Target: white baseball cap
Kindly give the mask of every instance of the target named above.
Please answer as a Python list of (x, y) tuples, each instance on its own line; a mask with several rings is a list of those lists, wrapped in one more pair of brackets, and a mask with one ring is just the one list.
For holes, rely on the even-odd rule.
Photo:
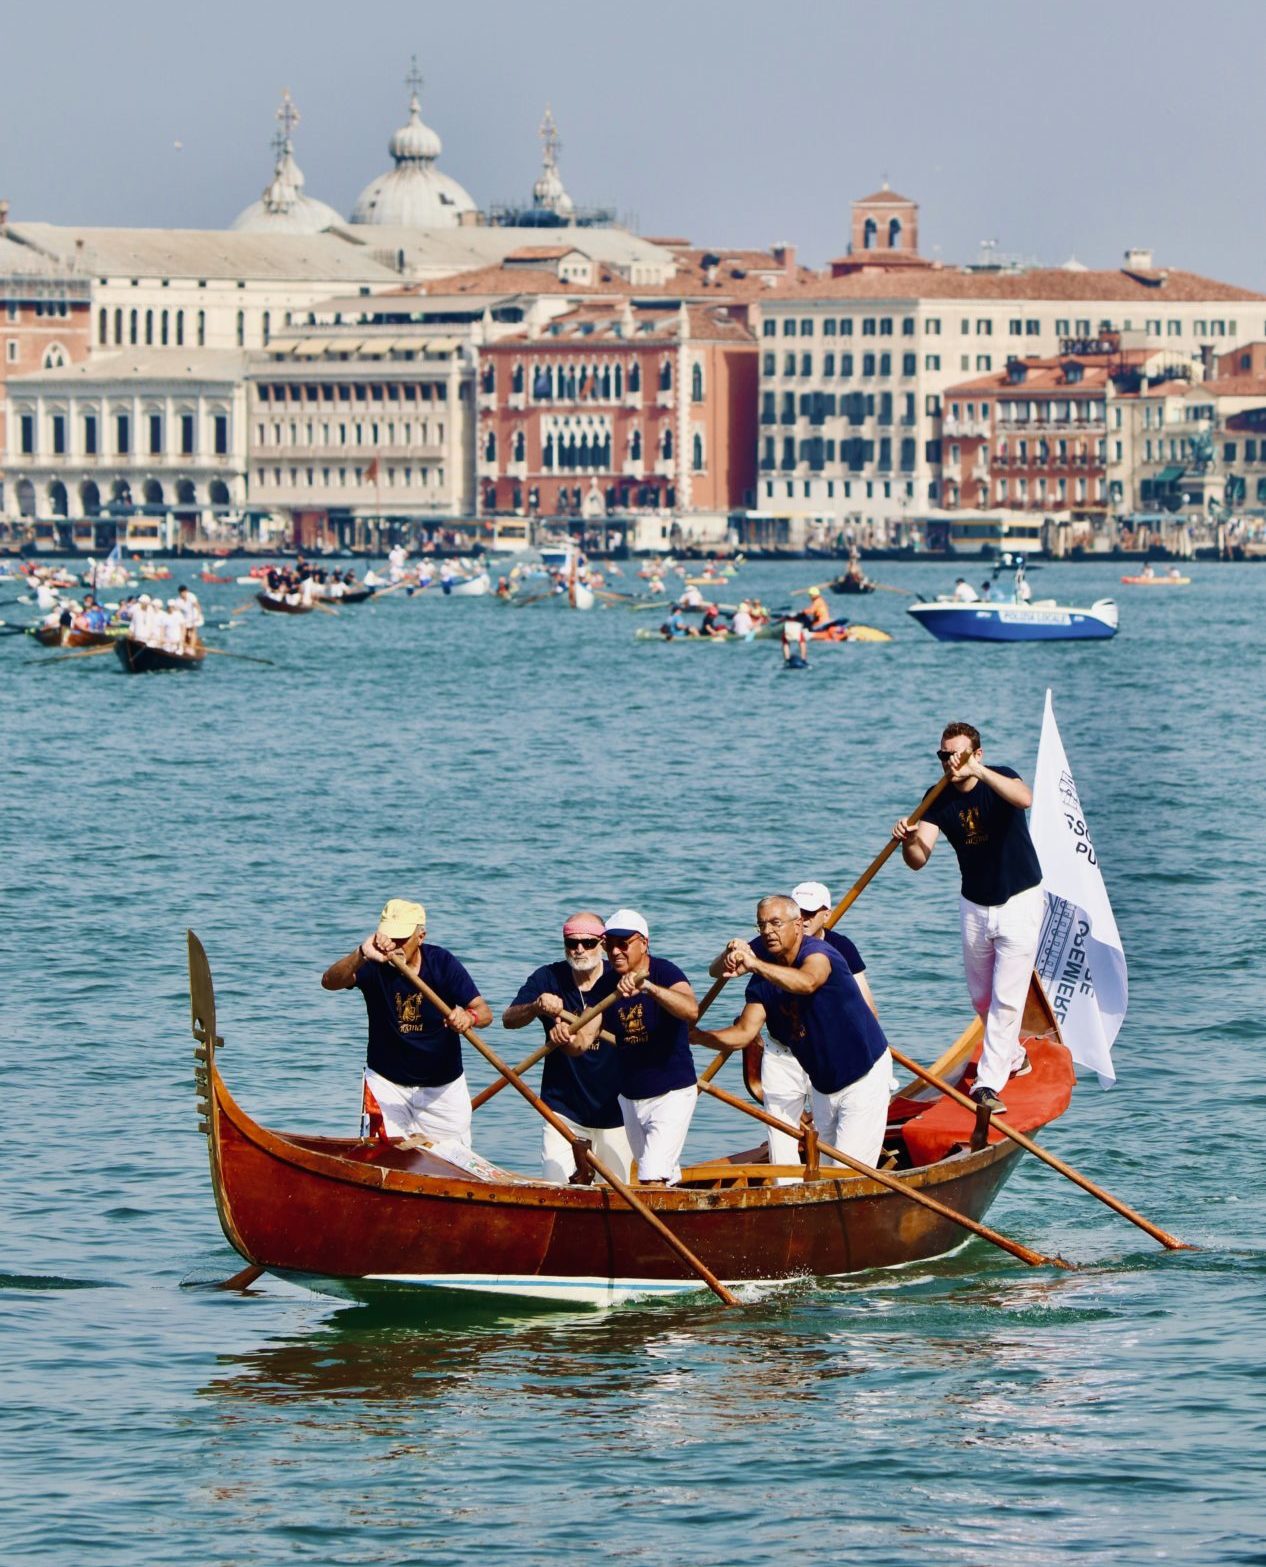
[(604, 935), (621, 935), (638, 934), (648, 940), (649, 932), (646, 920), (639, 912), (629, 908), (619, 908), (605, 922)]
[(793, 889), (791, 896), (803, 912), (812, 914), (821, 909), (832, 907), (832, 901), (827, 887), (820, 882), (808, 881), (799, 884)]

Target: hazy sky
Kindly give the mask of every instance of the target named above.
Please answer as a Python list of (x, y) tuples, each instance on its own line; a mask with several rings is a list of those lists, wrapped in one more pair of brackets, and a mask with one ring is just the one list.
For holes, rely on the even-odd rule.
[(424, 76), (423, 116), (445, 142), (440, 165), (484, 204), (527, 197), (539, 166), (538, 122), (551, 101), (565, 142), (559, 164), (574, 200), (613, 204), (647, 234), (682, 234), (700, 243), (761, 246), (787, 239), (815, 265), (846, 248), (849, 201), (888, 181), (921, 202), (921, 249), (946, 260), (971, 259), (985, 238), (1026, 259), (1117, 265), (1127, 245), (1153, 247), (1157, 260), (1266, 290), (1266, 219), (1260, 153), (1265, 0), (873, 0), (586, 0), (377, 0), (372, 3), (153, 0), (66, 0), (58, 7), (6, 6), (0, 121), (0, 190), (17, 218), (104, 225), (224, 226), (260, 192), (271, 170), (273, 115), (282, 87), (291, 88), (302, 115), (295, 146), (310, 192), (346, 213), (363, 184), (390, 165), (386, 140), (406, 116), (405, 72), (416, 50)]

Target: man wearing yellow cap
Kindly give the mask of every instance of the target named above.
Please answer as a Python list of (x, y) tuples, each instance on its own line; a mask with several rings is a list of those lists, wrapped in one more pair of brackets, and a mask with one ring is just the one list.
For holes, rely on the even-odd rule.
[[(470, 1149), (471, 1102), (462, 1062), (460, 1036), (473, 1026), (486, 1027), (492, 1013), (464, 966), (450, 952), (433, 944), (425, 946), (426, 912), (421, 904), (394, 898), (386, 904), (374, 933), (327, 969), (321, 980), (326, 990), (361, 989), (368, 1015), (367, 1063), (364, 1076), (364, 1100), (371, 1126), (380, 1124), (387, 1137), (423, 1136), (442, 1152), (445, 1144)], [(398, 954), (453, 1010), (445, 1015), (422, 996), (386, 959)]]
[(809, 591), (809, 602), (807, 610), (809, 629), (813, 631), (823, 629), (834, 622), (831, 612), (818, 587), (811, 587)]

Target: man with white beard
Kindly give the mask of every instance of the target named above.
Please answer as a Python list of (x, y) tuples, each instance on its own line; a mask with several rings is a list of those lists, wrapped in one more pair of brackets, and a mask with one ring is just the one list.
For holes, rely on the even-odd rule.
[[(610, 969), (603, 950), (604, 921), (596, 913), (582, 910), (570, 916), (563, 925), (564, 959), (538, 968), (528, 977), (502, 1016), (503, 1027), (519, 1030), (539, 1018), (554, 1049), (546, 1058), (541, 1078), (541, 1098), (580, 1136), (589, 1139), (595, 1155), (626, 1181), (630, 1176), (632, 1153), (618, 1098), (618, 1068), (615, 1046), (598, 1035), (590, 1048), (573, 1055), (565, 1047), (572, 1038), (568, 1030), (565, 1041), (557, 1026), (562, 1011), (577, 1016), (590, 1004), (595, 992), (610, 990)], [(542, 1162), (544, 1179), (566, 1184), (576, 1171), (571, 1144), (547, 1122), (543, 1131)]]

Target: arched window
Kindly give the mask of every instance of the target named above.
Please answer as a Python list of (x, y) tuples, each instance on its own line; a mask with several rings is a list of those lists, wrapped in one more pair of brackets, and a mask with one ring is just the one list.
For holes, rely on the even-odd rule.
[(492, 462), (496, 460), (496, 433), (490, 430), (486, 433), (484, 447), (484, 453), (485, 461)]
[(496, 388), (496, 382), (495, 365), (489, 360), (483, 367), (481, 382), (481, 389), (484, 394), (492, 395)]
[(145, 343), (152, 346), (154, 342), (154, 314), (152, 310), (147, 310), (145, 314)]
[(902, 224), (899, 218), (894, 217), (890, 221), (888, 227), (888, 246), (892, 249), (899, 249), (901, 244)]
[(628, 388), (631, 393), (641, 392), (641, 374), (639, 361), (634, 360), (629, 369), (628, 376)]
[(526, 461), (526, 445), (524, 432), (520, 430), (514, 433), (513, 442), (513, 459), (517, 464)]
[(701, 433), (694, 433), (692, 443), (692, 469), (696, 472), (702, 472), (704, 467), (704, 456), (703, 439)]
[(57, 343), (52, 343), (45, 352), (42, 363), (44, 369), (54, 369), (63, 367), (68, 363), (67, 356), (62, 346)]
[(703, 373), (701, 363), (695, 362), (692, 367), (691, 376), (691, 402), (699, 403), (703, 401)]
[(875, 248), (877, 239), (877, 226), (875, 220), (869, 216), (865, 221), (863, 232), (863, 249), (870, 250)]
[(640, 462), (643, 456), (642, 433), (640, 429), (635, 428), (632, 433), (630, 447), (630, 456), (633, 461)]
[(547, 436), (543, 444), (542, 457), (542, 467), (546, 469), (553, 469), (555, 459), (555, 449), (554, 438), (552, 434)]
[(51, 483), (49, 487), (49, 504), (53, 515), (60, 517), (68, 517), (68, 499), (65, 484), (58, 480)]
[(123, 342), (123, 314), (122, 310), (116, 308), (114, 315), (114, 343), (121, 346)]
[(150, 479), (145, 482), (143, 491), (145, 504), (151, 507), (157, 507), (164, 505), (164, 494), (162, 485), (157, 479)]
[(100, 347), (108, 344), (109, 336), (109, 317), (107, 309), (103, 307), (99, 310), (98, 327), (98, 341)]
[(206, 346), (206, 316), (204, 310), (199, 310), (197, 314), (197, 346), (202, 347)]
[(666, 358), (661, 365), (659, 376), (659, 390), (664, 391), (670, 390), (673, 384), (672, 367), (671, 360)]
[(88, 517), (95, 517), (99, 515), (101, 508), (99, 487), (93, 480), (85, 480), (80, 487), (80, 495), (81, 505), (84, 515)]
[(167, 346), (169, 342), (169, 311), (164, 309), (161, 313), (160, 324), (160, 341), (162, 346)]
[(518, 394), (523, 393), (525, 385), (523, 364), (517, 362), (512, 369), (511, 392)]
[(136, 345), (138, 341), (139, 318), (138, 311), (134, 309), (130, 311), (129, 322), (129, 340), (131, 345)]
[(614, 395), (617, 400), (621, 398), (623, 394), (623, 368), (621, 364), (617, 362), (614, 368)]
[(660, 443), (660, 456), (665, 459), (671, 459), (673, 455), (673, 437), (671, 427), (665, 426), (662, 432)]
[(184, 314), (183, 310), (178, 310), (175, 315), (175, 341), (177, 346), (183, 346), (184, 342)]

